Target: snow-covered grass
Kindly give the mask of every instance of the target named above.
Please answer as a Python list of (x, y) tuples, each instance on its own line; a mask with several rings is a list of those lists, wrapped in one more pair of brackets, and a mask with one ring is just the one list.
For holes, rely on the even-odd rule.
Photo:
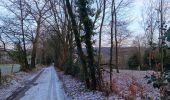
[(60, 78), (60, 80), (62, 80), (65, 92), (66, 92), (67, 96), (69, 99), (70, 100), (116, 100), (115, 97), (115, 96), (110, 97), (110, 99), (106, 97), (105, 97), (104, 93), (97, 91), (93, 91), (89, 90), (86, 88), (84, 83), (77, 79), (69, 75), (65, 75), (62, 71), (56, 70), (59, 72), (57, 72)]
[[(57, 98), (61, 98), (58, 100), (146, 100), (147, 98), (145, 97), (152, 97), (149, 99), (158, 100), (159, 100), (159, 90), (152, 87), (152, 84), (147, 84), (147, 80), (144, 78), (146, 74), (147, 75), (149, 76), (155, 72), (151, 71), (145, 71), (125, 70), (120, 70), (120, 73), (116, 73), (115, 69), (113, 72), (112, 87), (113, 93), (110, 93), (110, 95), (106, 96), (106, 93), (98, 91), (92, 91), (86, 88), (84, 82), (81, 82), (80, 80), (69, 75), (65, 75), (62, 71), (57, 70), (57, 75), (54, 69), (54, 67), (47, 67), (49, 68), (45, 68), (43, 72), (40, 76), (36, 81), (35, 83), (36, 85), (31, 87), (25, 94), (25, 96), (20, 100), (54, 100)], [(1, 87), (0, 85), (0, 100), (2, 99), (3, 100), (9, 96), (10, 96), (13, 91), (14, 91), (19, 87), (23, 87), (26, 81), (33, 79), (34, 76), (37, 75), (37, 71), (33, 71), (35, 72), (28, 73), (22, 72), (16, 73), (12, 75), (8, 75), (4, 76), (6, 80), (6, 84), (5, 82)], [(109, 84), (109, 73), (108, 74), (106, 70), (103, 75), (104, 81)], [(67, 99), (65, 98), (65, 94), (62, 87), (63, 87), (66, 93), (67, 97)], [(109, 89), (109, 85), (108, 86), (108, 91)], [(63, 86), (62, 86), (62, 82), (63, 82)]]
[[(148, 96), (149, 98), (155, 100), (159, 100), (159, 95), (160, 97), (159, 90), (154, 88), (153, 88), (152, 84), (147, 84), (147, 80), (143, 77), (145, 77), (145, 75), (150, 75), (154, 72), (152, 71), (144, 71), (126, 70), (120, 70), (120, 73), (116, 73), (116, 70), (113, 71), (113, 81), (112, 79), (113, 84), (112, 85), (113, 93), (109, 93), (111, 94), (107, 97), (105, 94), (105, 93), (97, 91), (91, 91), (86, 88), (84, 83), (80, 81), (80, 80), (69, 75), (65, 75), (63, 72), (58, 70), (58, 72), (59, 76), (63, 83), (64, 88), (66, 93), (71, 100), (146, 100)], [(109, 85), (109, 74), (106, 72), (104, 72), (104, 75), (103, 75), (105, 83), (107, 82)], [(108, 88), (109, 90), (109, 87)]]
[[(130, 97), (134, 99), (142, 100), (144, 98), (150, 97), (154, 99), (155, 100), (155, 99), (159, 99), (160, 96), (159, 89), (155, 88), (153, 88), (152, 84), (147, 84), (148, 81), (144, 78), (146, 75), (149, 76), (154, 73), (156, 72), (152, 71), (144, 71), (128, 70), (120, 70), (120, 73), (116, 73), (116, 70), (114, 70), (113, 73), (112, 84), (114, 85), (114, 89), (116, 86), (116, 91), (118, 95), (124, 98), (128, 98)], [(104, 71), (104, 75), (103, 75), (105, 82), (109, 82), (109, 73), (105, 72)]]
[(2, 85), (0, 85), (0, 100), (4, 100), (8, 97), (15, 91), (20, 87), (24, 87), (24, 86), (26, 82), (31, 80), (39, 73), (41, 68), (39, 68), (31, 72), (19, 72), (11, 74), (6, 74), (2, 76)]

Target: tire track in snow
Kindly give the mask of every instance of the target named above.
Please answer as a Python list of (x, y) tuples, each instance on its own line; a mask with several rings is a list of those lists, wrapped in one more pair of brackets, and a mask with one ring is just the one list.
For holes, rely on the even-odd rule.
[(37, 85), (32, 87), (26, 92), (24, 97), (21, 98), (21, 100), (67, 100), (66, 96), (63, 89), (62, 90), (62, 85), (55, 70), (53, 66), (51, 66), (46, 68), (45, 68), (43, 73), (41, 75), (37, 80), (36, 83)]
[(26, 83), (24, 87), (19, 87), (16, 91), (11, 94), (11, 96), (10, 96), (5, 100), (17, 100), (23, 96), (25, 92), (31, 88), (31, 86), (35, 85), (34, 82), (39, 78), (42, 73), (43, 73), (44, 69), (42, 69), (32, 80), (27, 83)]
[(54, 76), (55, 72), (54, 74), (53, 70), (51, 66), (50, 73), (51, 73), (50, 76), (50, 82), (48, 90), (48, 93), (47, 100), (57, 100), (56, 94), (57, 96), (55, 86), (55, 77)]

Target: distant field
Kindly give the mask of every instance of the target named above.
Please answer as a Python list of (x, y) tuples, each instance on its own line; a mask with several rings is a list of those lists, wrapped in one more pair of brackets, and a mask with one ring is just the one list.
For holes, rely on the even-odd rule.
[(18, 64), (0, 64), (0, 67), (2, 74), (7, 74), (11, 73), (12, 69), (12, 65), (13, 67), (13, 72), (18, 72), (20, 69), (20, 65)]

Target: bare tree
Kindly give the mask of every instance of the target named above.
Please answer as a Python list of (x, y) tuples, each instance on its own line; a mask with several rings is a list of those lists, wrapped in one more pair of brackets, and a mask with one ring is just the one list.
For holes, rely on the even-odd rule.
[(23, 13), (24, 15), (23, 10), (24, 12), (23, 3), (25, 2), (21, 2), (24, 0), (20, 0), (19, 3), (20, 7), (20, 11), (21, 19), (20, 17), (21, 27), (22, 38), (23, 46), (23, 50), (24, 60), (24, 64), (26, 65), (24, 65), (28, 70), (29, 68), (27, 57), (27, 53), (26, 48), (25, 38), (24, 25), (24, 20), (26, 16), (27, 18), (27, 14), (26, 13), (24, 17)]
[[(163, 70), (163, 50), (162, 45), (164, 41), (161, 41), (160, 36), (161, 38), (164, 34), (165, 26), (166, 21), (164, 20), (168, 18), (164, 17), (167, 15), (167, 7), (165, 1), (166, 0), (153, 0), (152, 2), (152, 0), (148, 2), (145, 2), (145, 6), (146, 10), (145, 8), (143, 12), (144, 13), (146, 14), (143, 14), (143, 25), (145, 32), (146, 37), (148, 41), (148, 45), (150, 46), (150, 51), (149, 49), (150, 54), (148, 55), (151, 55), (151, 54), (156, 46), (156, 42), (158, 41), (156, 37), (159, 37), (159, 42), (158, 44), (159, 48), (161, 61), (160, 61), (162, 65), (161, 65)], [(153, 60), (151, 56), (150, 56), (149, 57), (149, 66), (151, 67), (155, 66), (150, 62)], [(159, 36), (158, 35), (159, 33)]]
[[(101, 38), (102, 32), (103, 24), (105, 17), (106, 1), (107, 0), (103, 0), (103, 13), (101, 22), (100, 26), (99, 37), (99, 45), (98, 58), (98, 70), (100, 79), (102, 79), (102, 75), (100, 66), (101, 60)], [(101, 82), (100, 80), (99, 82)]]
[(32, 46), (31, 62), (31, 67), (34, 68), (35, 68), (36, 53), (38, 42), (39, 37), (41, 28), (41, 24), (50, 16), (52, 15), (47, 15), (47, 13), (50, 9), (49, 5), (48, 7), (49, 1), (44, 0), (46, 1), (41, 0), (43, 1), (35, 0), (30, 0), (32, 1), (28, 1), (26, 2), (27, 8), (28, 13), (32, 16), (29, 16), (34, 19), (32, 20), (34, 20), (36, 24), (36, 28), (35, 37), (33, 37)]
[(109, 64), (110, 70), (110, 89), (112, 89), (112, 69), (113, 71), (112, 63), (113, 49), (113, 30), (114, 22), (113, 24), (114, 18), (114, 12), (115, 14), (114, 7), (114, 2), (116, 1), (112, 0), (111, 13), (112, 18), (111, 21), (111, 42), (110, 55), (110, 60)]
[(28, 70), (29, 68), (28, 62), (27, 59), (27, 53), (26, 46), (25, 37), (26, 39), (25, 35), (26, 31), (24, 28), (25, 25), (24, 22), (25, 21), (28, 14), (25, 10), (24, 6), (25, 7), (24, 1), (25, 2), (24, 0), (9, 0), (5, 2), (1, 1), (2, 2), (4, 7), (9, 11), (10, 11), (10, 13), (14, 14), (15, 19), (13, 20), (17, 21), (15, 22), (20, 21), (19, 24), (21, 26), (17, 26), (19, 27), (21, 31), (19, 36), (23, 36), (18, 38), (22, 39), (19, 41), (23, 43), (21, 43), (22, 47), (21, 54), (23, 54), (22, 70)]
[(118, 64), (118, 44), (117, 33), (118, 35), (117, 30), (117, 17), (116, 8), (115, 1), (113, 5), (114, 13), (114, 26), (115, 40), (115, 61), (116, 59), (115, 64), (116, 62), (115, 66), (117, 71), (117, 73), (119, 73)]
[(158, 15), (159, 19), (158, 17), (159, 27), (159, 37), (160, 41), (159, 39), (160, 54), (160, 56), (161, 62), (160, 60), (161, 64), (161, 72), (165, 71), (164, 70), (163, 66), (164, 64), (163, 65), (164, 61), (164, 50), (163, 46), (165, 42), (163, 39), (160, 38), (163, 37), (165, 34), (164, 35), (167, 26), (168, 22), (167, 23), (168, 19), (167, 16), (169, 12), (169, 8), (168, 5), (170, 2), (167, 0), (159, 0), (159, 6), (158, 7), (160, 8), (157, 9), (158, 13), (159, 17)]

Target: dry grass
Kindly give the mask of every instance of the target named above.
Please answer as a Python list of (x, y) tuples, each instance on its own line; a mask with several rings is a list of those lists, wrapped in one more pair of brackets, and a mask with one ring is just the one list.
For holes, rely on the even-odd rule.
[[(106, 86), (105, 84), (105, 89), (104, 93), (105, 92), (107, 96), (113, 93), (126, 100), (137, 100), (139, 98), (143, 100), (147, 99), (146, 98), (146, 87), (142, 84), (139, 83), (135, 77), (131, 76), (130, 78), (124, 77), (123, 79), (125, 83), (123, 84), (125, 85), (120, 85), (118, 82), (119, 79), (114, 78), (112, 81), (112, 88), (111, 90), (113, 91), (110, 91), (110, 86), (107, 82), (107, 84)], [(154, 100), (156, 98), (153, 96), (149, 97), (152, 99), (150, 100)], [(107, 88), (106, 87), (107, 85)]]

